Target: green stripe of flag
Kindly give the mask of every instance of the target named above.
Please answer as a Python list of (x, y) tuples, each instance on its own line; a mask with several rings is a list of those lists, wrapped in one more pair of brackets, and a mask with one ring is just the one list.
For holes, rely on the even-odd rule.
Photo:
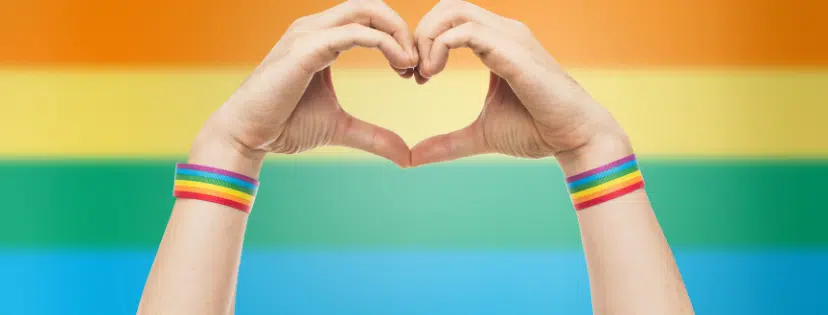
[[(580, 248), (579, 231), (563, 177), (553, 161), (504, 160), (499, 163), (465, 161), (401, 170), (378, 159), (370, 162), (340, 161), (267, 161), (261, 175), (262, 184), (250, 220), (246, 240), (250, 247), (333, 247), (487, 249), (509, 249)], [(768, 247), (828, 246), (828, 214), (824, 201), (824, 179), (828, 177), (828, 162), (777, 160), (663, 160), (643, 158), (640, 166), (647, 182), (647, 189), (669, 241), (675, 246)], [(160, 240), (174, 200), (171, 194), (175, 160), (57, 160), (53, 161), (0, 161), (0, 197), (4, 199), (0, 220), (0, 247), (42, 248), (65, 247), (155, 248)]]

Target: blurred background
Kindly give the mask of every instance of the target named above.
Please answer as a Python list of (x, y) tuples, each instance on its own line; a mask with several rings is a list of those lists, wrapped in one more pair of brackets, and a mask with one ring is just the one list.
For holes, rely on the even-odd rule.
[[(825, 1), (721, 0), (681, 1), (632, 0), (528, 1), (478, 0), (477, 5), (528, 24), (550, 52), (624, 124), (636, 147), (655, 207), (699, 314), (828, 314), (828, 184), (828, 40), (828, 5)], [(332, 7), (337, 1), (219, 0), (206, 1), (2, 0), (0, 4), (0, 295), (1, 314), (133, 314), (173, 202), (171, 195), (174, 163), (185, 160), (190, 143), (205, 118), (225, 101), (294, 19)], [(237, 314), (590, 314), (588, 281), (576, 222), (559, 169), (552, 159), (533, 161), (491, 156), (401, 171), (385, 160), (347, 149), (325, 148), (297, 156), (271, 158), (264, 168), (257, 205), (251, 215), (238, 289)], [(397, 77), (377, 51), (357, 50), (345, 53), (334, 66), (334, 82), (343, 107), (356, 116), (395, 130), (411, 145), (427, 137), (466, 126), (480, 111), (489, 76), (469, 51), (453, 52), (447, 70), (423, 87)], [(387, 1), (414, 27), (435, 1)]]

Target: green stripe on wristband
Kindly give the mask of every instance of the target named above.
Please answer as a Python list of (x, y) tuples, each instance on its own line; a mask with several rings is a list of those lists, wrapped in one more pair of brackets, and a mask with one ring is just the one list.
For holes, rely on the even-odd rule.
[(575, 193), (598, 186), (606, 183), (629, 174), (633, 173), (639, 170), (638, 164), (633, 166), (626, 169), (622, 171), (611, 174), (605, 177), (600, 178), (596, 180), (580, 186), (577, 188), (570, 191), (570, 193)]

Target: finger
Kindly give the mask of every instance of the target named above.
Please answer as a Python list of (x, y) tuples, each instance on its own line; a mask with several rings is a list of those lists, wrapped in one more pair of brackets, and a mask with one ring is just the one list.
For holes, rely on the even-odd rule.
[(392, 65), (391, 64), (391, 68), (401, 77), (406, 79), (411, 78), (414, 74), (414, 68), (400, 69), (396, 68)]
[(423, 64), (424, 72), (434, 75), (439, 73), (446, 67), (450, 50), (463, 47), (471, 48), (474, 52), (492, 72), (504, 78), (512, 78), (517, 72), (517, 65), (529, 62), (521, 55), (523, 48), (507, 39), (497, 31), (489, 27), (473, 22), (469, 22), (448, 30), (437, 37), (434, 41), (430, 55), (429, 61)]
[(411, 59), (411, 63), (404, 68), (413, 67), (417, 61), (413, 38), (407, 24), (399, 14), (382, 1), (378, 0), (352, 0), (343, 3), (323, 12), (310, 16), (295, 27), (297, 31), (313, 31), (341, 26), (353, 23), (357, 23), (390, 34), (406, 51)]
[(408, 54), (389, 34), (358, 24), (346, 25), (314, 32), (302, 39), (295, 42), (295, 47), (291, 52), (297, 57), (301, 67), (310, 73), (317, 72), (331, 65), (339, 54), (356, 46), (371, 48), (378, 48), (395, 68), (406, 68), (409, 63)]
[(435, 136), (420, 142), (411, 149), (411, 166), (417, 166), (425, 164), (454, 160), (475, 155), (489, 153), (485, 141), (482, 131), (479, 127), (479, 123), (475, 123), (465, 128), (446, 134)]
[(400, 136), (393, 132), (386, 129), (363, 121), (344, 112), (339, 121), (331, 144), (353, 148), (381, 156), (395, 163), (401, 167), (406, 167), (410, 166), (410, 151), (408, 146)]
[[(474, 22), (492, 27), (497, 27), (504, 24), (506, 19), (468, 2), (464, 1), (455, 0), (453, 1), (442, 1), (423, 17), (416, 29), (414, 35), (417, 48), (421, 55), (421, 64), (428, 61), (430, 57), (428, 53), (432, 48), (433, 42), (437, 36), (450, 29), (468, 22)], [(434, 75), (431, 73), (421, 73), (426, 79)]]
[(406, 73), (408, 69), (401, 69), (397, 68), (392, 65), (391, 66), (391, 67), (397, 74), (401, 76), (405, 74)]
[(424, 78), (421, 74), (421, 71), (419, 71), (419, 67), (417, 67), (414, 72), (415, 80), (419, 85), (422, 85), (428, 82), (428, 79)]
[(400, 76), (406, 79), (408, 79), (414, 76), (415, 70), (414, 68), (409, 68), (411, 69), (408, 69)]

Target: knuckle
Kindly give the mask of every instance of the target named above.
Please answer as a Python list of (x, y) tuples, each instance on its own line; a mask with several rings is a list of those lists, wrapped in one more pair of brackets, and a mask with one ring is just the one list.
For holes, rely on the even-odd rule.
[(351, 8), (349, 9), (348, 18), (350, 20), (355, 22), (353, 23), (364, 24), (369, 24), (374, 11), (373, 6), (368, 2), (366, 2), (370, 0), (351, 0), (356, 2), (351, 2)]
[(439, 16), (439, 18), (442, 22), (448, 24), (451, 28), (456, 27), (473, 20), (470, 16), (469, 12), (458, 8), (459, 9), (453, 9), (442, 12)]
[(343, 25), (343, 29), (348, 32), (357, 32), (362, 30), (364, 26), (362, 24), (356, 23), (350, 23), (344, 26)]
[(467, 8), (468, 4), (466, 1), (460, 0), (451, 0), (447, 1), (447, 8), (453, 10), (461, 10)]
[(515, 20), (514, 24), (516, 28), (520, 31), (524, 33), (531, 34), (532, 32), (529, 26), (523, 22)]
[(350, 0), (348, 5), (351, 5), (353, 10), (360, 14), (364, 14), (367, 13), (372, 6), (377, 6), (378, 2), (374, 0)]
[(352, 10), (354, 10), (358, 11), (371, 4), (369, 0), (349, 0), (347, 5), (350, 5)]
[(527, 35), (531, 35), (533, 33), (532, 32), (529, 26), (523, 22), (518, 20), (512, 19), (507, 19), (507, 25), (511, 29), (516, 31), (521, 34)]
[(290, 47), (294, 48), (303, 47), (307, 46), (313, 42), (310, 39), (308, 38), (313, 36), (301, 36), (311, 34), (311, 32), (301, 32), (295, 34), (290, 43)]
[(294, 30), (295, 31), (299, 30), (309, 23), (307, 22), (310, 20), (310, 16), (302, 16), (293, 21), (289, 27), (290, 30)]
[(458, 32), (460, 32), (464, 34), (468, 34), (470, 36), (477, 34), (479, 34), (479, 32), (484, 31), (482, 25), (477, 23), (471, 22), (467, 22), (462, 25), (457, 27), (458, 28)]
[(299, 34), (290, 32), (284, 35), (280, 40), (273, 48), (270, 53), (281, 51), (290, 50), (291, 47), (294, 47), (295, 43), (299, 39)]
[(435, 47), (446, 46), (447, 46), (447, 38), (444, 36), (438, 36), (434, 41), (432, 45)]

